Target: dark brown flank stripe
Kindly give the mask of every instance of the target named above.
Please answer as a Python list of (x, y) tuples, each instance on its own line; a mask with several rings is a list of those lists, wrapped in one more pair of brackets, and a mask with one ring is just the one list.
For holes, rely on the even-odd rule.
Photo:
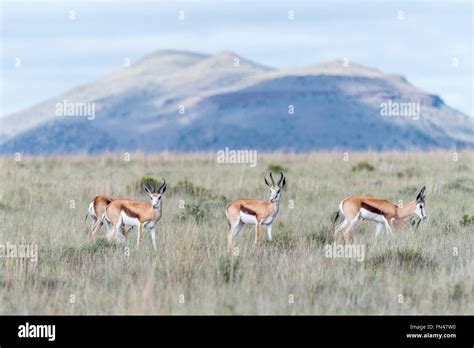
[(382, 211), (377, 208), (370, 205), (366, 203), (362, 202), (361, 205), (361, 207), (371, 212), (379, 215), (383, 215)]
[(122, 204), (122, 209), (125, 213), (127, 215), (132, 218), (137, 218), (138, 220), (139, 216), (139, 215), (128, 208), (127, 206), (123, 205)]
[(257, 214), (256, 212), (242, 205), (241, 208), (242, 212), (243, 212), (250, 215), (256, 216)]

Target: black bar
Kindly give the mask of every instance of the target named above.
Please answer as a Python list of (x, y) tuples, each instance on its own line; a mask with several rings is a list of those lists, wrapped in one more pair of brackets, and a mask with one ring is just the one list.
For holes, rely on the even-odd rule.
[[(443, 345), (473, 347), (473, 316), (2, 316), (0, 320), (0, 347), (23, 346), (35, 343), (58, 345), (81, 345), (86, 344), (109, 345), (138, 345), (151, 344), (170, 345), (183, 344), (195, 346), (201, 344), (246, 344), (271, 345), (279, 344), (290, 345), (324, 344), (335, 345), (378, 344), (424, 346)], [(55, 325), (55, 340), (51, 342), (46, 338), (22, 338), (18, 336), (20, 326), (27, 323), (37, 325)], [(406, 334), (455, 334), (456, 338), (408, 338)]]

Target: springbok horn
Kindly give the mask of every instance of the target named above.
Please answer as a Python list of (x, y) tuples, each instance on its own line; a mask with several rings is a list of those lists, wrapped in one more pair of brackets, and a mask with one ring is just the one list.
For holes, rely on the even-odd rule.
[(143, 187), (143, 188), (145, 192), (149, 191), (152, 192), (150, 189), (149, 184), (148, 182), (144, 184)]
[(281, 171), (280, 174), (281, 176), (278, 182), (278, 185), (276, 186), (280, 186), (280, 184), (281, 184), (284, 177), (283, 173)]
[(166, 185), (166, 180), (163, 178), (162, 177), (163, 182), (159, 189), (158, 188), (158, 192), (160, 192), (162, 188)]
[(273, 187), (275, 184), (275, 183), (271, 172), (270, 171), (270, 176), (272, 183)]
[(264, 177), (264, 182), (265, 180), (266, 185), (270, 187), (271, 186), (266, 177), (266, 174)]

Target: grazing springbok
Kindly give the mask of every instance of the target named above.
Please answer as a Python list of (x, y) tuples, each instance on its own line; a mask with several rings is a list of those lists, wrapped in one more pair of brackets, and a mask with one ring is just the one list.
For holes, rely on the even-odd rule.
[(284, 175), (280, 172), (281, 177), (276, 185), (271, 173), (270, 171), (270, 177), (271, 183), (264, 177), (265, 182), (270, 190), (270, 201), (250, 199), (238, 199), (227, 205), (226, 210), (226, 214), (229, 224), (229, 230), (227, 238), (229, 251), (232, 246), (233, 239), (241, 230), (245, 224), (255, 225), (255, 245), (259, 246), (259, 239), (260, 225), (267, 225), (268, 240), (272, 241), (272, 225), (278, 213), (281, 196), (281, 191), (284, 187), (286, 182)]
[(160, 219), (162, 215), (162, 196), (166, 190), (167, 186), (165, 178), (162, 184), (158, 189), (150, 185), (145, 185), (143, 188), (150, 199), (151, 203), (146, 203), (138, 201), (118, 199), (109, 204), (103, 217), (107, 221), (108, 238), (117, 240), (118, 236), (118, 229), (124, 225), (138, 227), (137, 242), (137, 248), (142, 238), (143, 228), (151, 229), (151, 237), (154, 249), (156, 250), (156, 233), (155, 228), (156, 224)]
[(418, 215), (422, 220), (426, 220), (425, 203), (425, 187), (423, 187), (416, 198), (416, 199), (405, 205), (400, 207), (387, 200), (376, 198), (372, 196), (351, 196), (345, 199), (339, 204), (339, 211), (336, 215), (333, 222), (335, 224), (341, 212), (344, 217), (344, 221), (337, 226), (334, 231), (334, 240), (337, 241), (337, 236), (339, 232), (343, 230), (344, 242), (348, 242), (352, 230), (360, 220), (371, 220), (376, 222), (376, 237), (378, 236), (382, 228), (385, 227), (386, 232), (393, 235), (393, 220), (405, 224), (402, 219), (414, 214)]

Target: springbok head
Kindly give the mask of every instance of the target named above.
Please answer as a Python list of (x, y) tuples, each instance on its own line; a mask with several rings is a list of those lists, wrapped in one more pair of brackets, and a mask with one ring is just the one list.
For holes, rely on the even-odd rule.
[(281, 195), (281, 191), (284, 187), (286, 183), (286, 179), (281, 171), (280, 174), (281, 176), (276, 185), (274, 179), (271, 172), (269, 173), (270, 181), (268, 181), (266, 175), (264, 178), (266, 185), (269, 187), (270, 191), (270, 200), (272, 203), (277, 202), (280, 200)]
[(425, 220), (427, 216), (426, 217), (425, 202), (425, 187), (426, 189), (425, 185), (421, 190), (416, 198), (416, 208), (415, 213), (421, 218), (419, 219)]
[(166, 190), (167, 186), (166, 181), (163, 177), (163, 182), (161, 186), (157, 189), (151, 184), (147, 184), (143, 186), (143, 189), (147, 194), (151, 201), (151, 203), (154, 208), (158, 207), (158, 206), (161, 201), (162, 196)]

